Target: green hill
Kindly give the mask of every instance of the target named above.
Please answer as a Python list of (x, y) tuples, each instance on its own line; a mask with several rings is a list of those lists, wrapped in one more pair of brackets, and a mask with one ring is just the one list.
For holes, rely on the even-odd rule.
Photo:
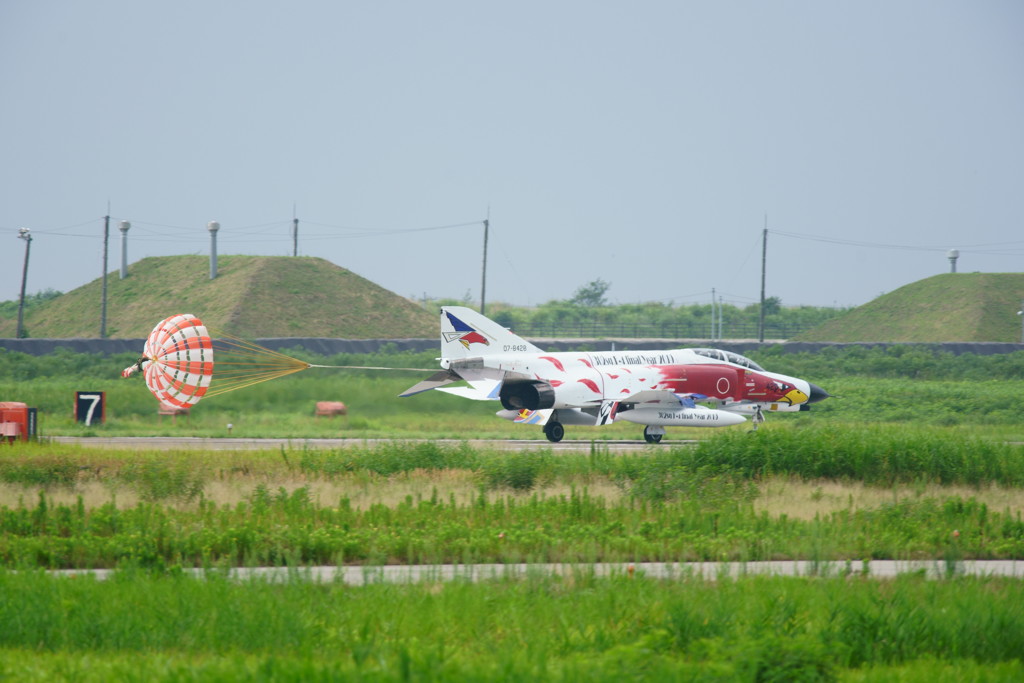
[[(121, 280), (116, 270), (107, 277), (107, 336), (113, 338), (146, 337), (157, 322), (174, 313), (193, 313), (218, 332), (245, 338), (276, 337), (331, 337), (352, 339), (430, 337), (437, 335), (437, 319), (420, 306), (322, 258), (306, 257), (222, 256), (218, 260), (218, 278), (209, 280), (209, 259), (202, 255), (149, 257), (130, 265), (128, 278)], [(25, 326), (29, 336), (37, 338), (99, 337), (103, 280), (98, 279), (39, 306), (26, 315)], [(15, 337), (16, 320), (0, 320), (0, 337)]]
[(904, 342), (1021, 342), (1021, 317), (1016, 314), (1021, 308), (1024, 297), (1024, 273), (951, 273), (938, 275), (906, 285), (795, 337), (799, 341), (826, 341), (843, 342), (866, 341)]

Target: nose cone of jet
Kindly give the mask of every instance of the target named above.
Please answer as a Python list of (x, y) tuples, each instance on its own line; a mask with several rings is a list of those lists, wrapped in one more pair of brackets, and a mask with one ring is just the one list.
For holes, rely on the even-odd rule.
[(809, 383), (810, 392), (807, 402), (809, 404), (816, 403), (830, 397), (830, 394), (823, 389), (812, 383)]

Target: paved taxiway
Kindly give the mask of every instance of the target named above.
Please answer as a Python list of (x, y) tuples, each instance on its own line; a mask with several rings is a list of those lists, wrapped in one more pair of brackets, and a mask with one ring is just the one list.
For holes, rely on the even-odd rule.
[[(261, 580), (272, 581), (303, 580), (360, 585), (379, 583), (405, 583), (518, 579), (534, 576), (569, 575), (579, 572), (592, 573), (597, 576), (640, 576), (659, 579), (689, 579), (714, 580), (755, 575), (802, 577), (845, 576), (856, 578), (888, 579), (907, 574), (918, 574), (932, 580), (954, 576), (983, 576), (1024, 578), (1024, 561), (1010, 560), (944, 562), (931, 560), (910, 561), (894, 560), (874, 560), (867, 562), (819, 562), (798, 560), (793, 561), (729, 562), (552, 564), (543, 563), (451, 565), (318, 566), (297, 568), (267, 567), (235, 568), (227, 570), (228, 576), (238, 580)], [(99, 569), (95, 570), (52, 570), (49, 574), (60, 576), (90, 575), (101, 580), (110, 578), (116, 570)], [(224, 570), (184, 569), (185, 573), (201, 577), (208, 571), (221, 576)]]
[(470, 440), (440, 439), (433, 440), (417, 439), (336, 439), (266, 438), (262, 439), (222, 437), (84, 437), (55, 436), (44, 438), (55, 443), (67, 443), (92, 447), (167, 450), (254, 450), (287, 448), (292, 449), (339, 449), (351, 447), (370, 447), (386, 443), (419, 443), (428, 441), (445, 445), (457, 445), (464, 442), (474, 447), (501, 450), (524, 451), (538, 449), (546, 449), (556, 452), (589, 452), (594, 447), (606, 452), (620, 453), (641, 452), (650, 448), (662, 448), (675, 445), (693, 445), (697, 441), (684, 439), (663, 441), (659, 446), (652, 446), (643, 441), (605, 440), (598, 441), (570, 440), (554, 443), (544, 440)]

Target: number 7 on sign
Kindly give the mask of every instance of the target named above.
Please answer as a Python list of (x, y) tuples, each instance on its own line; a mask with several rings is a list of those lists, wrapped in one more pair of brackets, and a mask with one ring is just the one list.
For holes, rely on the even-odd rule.
[(99, 406), (99, 417), (102, 421), (103, 413), (102, 405), (103, 397), (103, 393), (77, 393), (77, 417), (81, 422), (84, 408), (84, 422), (85, 426), (91, 426), (94, 416), (96, 416), (97, 407)]

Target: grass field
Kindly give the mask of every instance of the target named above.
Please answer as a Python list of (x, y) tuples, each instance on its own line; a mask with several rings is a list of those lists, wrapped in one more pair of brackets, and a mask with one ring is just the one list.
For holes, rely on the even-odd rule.
[[(228, 436), (228, 423), (234, 437), (471, 438), (545, 439), (540, 428), (515, 424), (495, 417), (497, 403), (470, 401), (434, 391), (400, 399), (397, 395), (422, 378), (417, 374), (400, 372), (375, 376), (360, 372), (312, 369), (299, 374), (205, 400), (186, 418), (159, 417), (156, 404), (142, 382), (103, 377), (86, 379), (55, 377), (28, 381), (0, 379), (0, 396), (39, 408), (42, 435), (151, 435)], [(1024, 386), (1024, 381), (924, 380), (909, 381), (885, 378), (837, 377), (822, 382), (836, 397), (815, 405), (809, 413), (769, 415), (769, 423), (797, 427), (818, 424), (909, 424), (934, 429), (936, 434), (972, 433), (1001, 440), (1024, 440), (1024, 426), (1016, 406)], [(75, 391), (104, 392), (106, 396), (106, 422), (88, 427), (75, 421), (73, 414)], [(619, 423), (600, 428), (566, 426), (566, 439), (642, 439), (642, 426)], [(340, 400), (348, 405), (349, 415), (339, 418), (315, 418), (315, 403), (320, 400)], [(670, 427), (666, 439), (705, 438), (717, 430)], [(109, 363), (112, 374), (132, 361), (123, 359)], [(730, 431), (748, 431), (748, 424), (726, 429)]]
[[(470, 447), (464, 438), (542, 437), (541, 431), (496, 420), (491, 404), (468, 403), (451, 396), (394, 397), (416, 379), (309, 373), (203, 402), (187, 420), (160, 420), (140, 383), (91, 379), (87, 373), (17, 380), (10, 365), (0, 372), (0, 395), (40, 407), (44, 434), (163, 434), (224, 436), (231, 421), (234, 436), (399, 436), (424, 440), (332, 449), (292, 448), (264, 451), (113, 451), (43, 442), (0, 448), (0, 676), (16, 680), (690, 680), (1009, 681), (1024, 678), (1024, 616), (1021, 581), (991, 578), (906, 576), (890, 581), (844, 576), (656, 580), (640, 573), (598, 577), (586, 568), (592, 562), (801, 559), (820, 560), (927, 559), (952, 568), (962, 559), (1024, 559), (1024, 454), (1021, 424), (1014, 411), (1021, 381), (845, 376), (811, 378), (838, 395), (806, 414), (773, 416), (762, 429), (670, 430), (669, 441), (634, 455), (614, 455), (600, 444), (603, 438), (639, 438), (636, 426), (569, 430), (569, 437), (595, 439), (588, 453), (512, 452)], [(568, 576), (361, 586), (308, 582), (299, 569), (310, 564), (578, 562), (582, 567)], [(108, 391), (107, 422), (87, 428), (70, 419), (70, 399), (75, 389)], [(227, 580), (223, 569), (257, 564), (297, 568), (287, 581)], [(110, 581), (54, 576), (43, 569), (117, 567)], [(331, 399), (350, 404), (347, 418), (316, 419), (312, 402)], [(671, 445), (683, 437), (702, 437), (693, 448)], [(207, 568), (201, 579), (180, 570), (187, 567)]]
[(754, 577), (713, 582), (697, 580), (654, 581), (625, 574), (598, 579), (584, 569), (569, 576), (420, 585), (373, 584), (359, 588), (311, 583), (298, 575), (286, 582), (228, 581), (212, 571), (205, 579), (127, 572), (112, 581), (56, 579), (39, 573), (0, 573), (1, 672), (16, 680), (214, 680), (648, 680), (751, 681), (774, 680), (1014, 680), (1024, 673), (1019, 657), (1024, 648), (1024, 589), (1019, 581), (984, 579), (927, 581), (912, 576), (885, 583), (846, 578), (796, 579)]

